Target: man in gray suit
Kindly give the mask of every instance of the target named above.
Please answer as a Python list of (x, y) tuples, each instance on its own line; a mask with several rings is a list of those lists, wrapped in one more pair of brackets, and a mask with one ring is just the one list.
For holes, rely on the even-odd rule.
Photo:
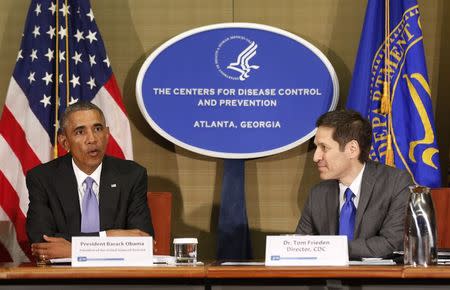
[(404, 171), (375, 162), (369, 160), (372, 133), (370, 123), (357, 112), (344, 110), (329, 112), (321, 116), (315, 124), (318, 128), (314, 141), (317, 147), (314, 154), (314, 161), (317, 165), (322, 182), (312, 188), (304, 207), (301, 218), (296, 229), (296, 233), (306, 235), (347, 235), (349, 242), (349, 258), (376, 257), (387, 257), (394, 251), (402, 249), (405, 214), (409, 195), (409, 187), (412, 183), (411, 177)]

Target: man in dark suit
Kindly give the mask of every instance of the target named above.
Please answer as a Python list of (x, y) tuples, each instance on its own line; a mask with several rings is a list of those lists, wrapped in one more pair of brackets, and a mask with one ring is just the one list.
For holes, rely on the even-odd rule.
[(314, 160), (318, 167), (320, 178), (324, 180), (312, 189), (305, 204), (302, 214), (295, 233), (307, 235), (347, 235), (349, 242), (349, 258), (376, 257), (385, 257), (391, 255), (393, 251), (402, 249), (405, 214), (409, 195), (409, 185), (412, 185), (411, 177), (404, 171), (378, 163), (369, 160), (372, 133), (370, 123), (358, 113), (353, 111), (341, 110), (326, 113), (318, 119), (316, 124), (318, 128), (314, 141), (317, 147), (314, 154)]
[(105, 156), (105, 152), (109, 136), (109, 129), (106, 125), (104, 116), (101, 110), (92, 103), (84, 102), (78, 102), (68, 107), (61, 120), (61, 129), (58, 139), (59, 144), (70, 153), (64, 156), (36, 167), (29, 171), (26, 178), (30, 201), (28, 210), (26, 227), (29, 238), (32, 243), (32, 252), (38, 259), (43, 260), (54, 258), (70, 257), (71, 253), (70, 241), (72, 236), (144, 236), (153, 235), (153, 229), (147, 204), (147, 174), (146, 169), (134, 162)]

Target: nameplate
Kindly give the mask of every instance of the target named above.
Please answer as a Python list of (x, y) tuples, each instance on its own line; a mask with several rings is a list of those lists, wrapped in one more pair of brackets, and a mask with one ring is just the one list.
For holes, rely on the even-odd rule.
[(266, 251), (265, 266), (345, 266), (349, 264), (347, 236), (310, 236), (288, 235), (282, 236), (266, 236)]
[(72, 267), (99, 267), (144, 266), (153, 266), (153, 241), (152, 237), (72, 237)]

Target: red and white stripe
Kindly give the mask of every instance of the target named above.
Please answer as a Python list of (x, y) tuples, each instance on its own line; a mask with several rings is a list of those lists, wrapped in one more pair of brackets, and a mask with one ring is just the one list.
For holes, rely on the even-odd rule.
[(130, 160), (133, 159), (132, 148), (132, 140), (129, 122), (127, 117), (126, 110), (121, 99), (121, 96), (113, 74), (105, 84), (98, 92), (92, 101), (96, 105), (101, 108), (105, 116), (106, 122), (110, 130), (110, 138), (107, 150), (107, 154)]

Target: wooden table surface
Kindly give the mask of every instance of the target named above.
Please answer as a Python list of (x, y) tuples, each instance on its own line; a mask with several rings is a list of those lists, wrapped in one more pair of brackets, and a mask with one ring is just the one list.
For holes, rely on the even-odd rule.
[(236, 278), (242, 279), (249, 278), (402, 278), (403, 266), (357, 266), (335, 267), (304, 267), (306, 266), (298, 267), (284, 267), (248, 266), (220, 266), (212, 265), (207, 267), (206, 272), (207, 270), (206, 276), (211, 279)]
[(0, 264), (0, 279), (83, 279), (124, 279), (129, 278), (152, 279), (181, 278), (190, 279), (252, 279), (259, 278), (263, 279), (282, 278), (344, 279), (438, 279), (450, 279), (450, 266), (415, 267), (403, 266), (357, 266), (335, 267), (277, 267), (255, 266), (222, 266), (214, 263), (203, 266), (165, 266), (143, 267), (110, 267), (76, 268), (68, 266), (49, 266), (37, 267), (32, 264), (14, 265)]
[(168, 278), (205, 278), (206, 268), (203, 266), (159, 266), (149, 267), (82, 267), (60, 266), (36, 266), (32, 264), (25, 264), (18, 266), (12, 266), (4, 265), (0, 269), (0, 279), (102, 279), (109, 278), (113, 279), (138, 278), (144, 279), (153, 278), (163, 279)]

